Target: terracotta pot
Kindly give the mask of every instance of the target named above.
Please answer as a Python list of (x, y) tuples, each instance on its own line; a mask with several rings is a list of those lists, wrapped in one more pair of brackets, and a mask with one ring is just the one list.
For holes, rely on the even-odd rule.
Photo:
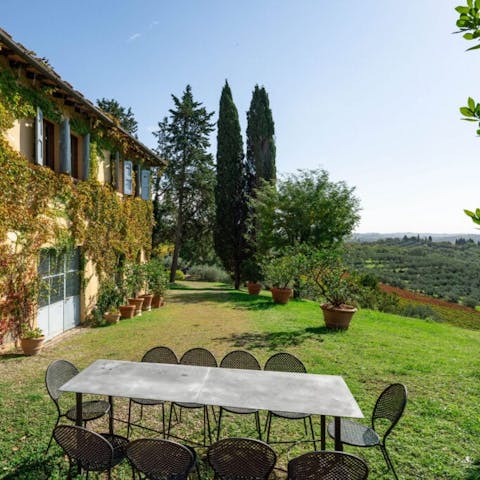
[(119, 307), (120, 312), (122, 320), (123, 319), (129, 319), (134, 317), (136, 309), (136, 305), (124, 305)]
[(22, 349), (25, 355), (31, 356), (36, 355), (40, 352), (43, 345), (45, 338), (44, 336), (37, 338), (23, 338), (20, 340)]
[(136, 309), (135, 310), (135, 314), (136, 316), (140, 316), (142, 313), (142, 307), (144, 300), (143, 298), (129, 298), (128, 301), (130, 305), (135, 305)]
[(142, 306), (142, 310), (145, 311), (150, 311), (152, 307), (153, 294), (143, 294), (145, 295), (140, 295), (140, 298), (143, 298), (144, 301)]
[(252, 282), (248, 281), (250, 282), (247, 282), (248, 293), (251, 295), (257, 295), (260, 293), (262, 286), (260, 283)]
[(349, 305), (342, 305), (339, 307), (334, 307), (329, 304), (323, 304), (321, 306), (323, 313), (326, 327), (330, 329), (347, 330), (349, 326), (351, 320), (354, 314), (358, 310), (354, 307)]
[(108, 312), (103, 315), (108, 324), (114, 324), (119, 322), (121, 314), (118, 312)]
[(151, 306), (153, 308), (159, 308), (161, 305), (162, 307), (163, 298), (161, 295), (155, 294), (154, 294), (152, 299)]
[(283, 288), (271, 287), (270, 290), (272, 294), (273, 301), (278, 304), (287, 304), (292, 294), (292, 289), (288, 288)]

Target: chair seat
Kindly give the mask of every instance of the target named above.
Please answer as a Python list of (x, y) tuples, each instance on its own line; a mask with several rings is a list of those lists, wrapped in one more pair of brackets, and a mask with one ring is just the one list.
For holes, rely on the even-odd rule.
[[(341, 419), (341, 442), (349, 445), (361, 447), (372, 447), (378, 445), (380, 441), (378, 434), (371, 428), (356, 422)], [(328, 426), (328, 434), (333, 438), (335, 438), (334, 422), (331, 422)]]
[(203, 408), (204, 406), (204, 405), (196, 403), (185, 403), (175, 402), (175, 405), (177, 405), (183, 408)]
[(142, 405), (159, 405), (165, 403), (164, 401), (144, 399), (136, 398), (131, 398), (132, 402)]
[(113, 434), (105, 433), (101, 433), (100, 435), (110, 442), (112, 446), (114, 451), (113, 458), (113, 463), (112, 467), (119, 463), (125, 458), (126, 454), (126, 448), (130, 440), (122, 436)]
[[(101, 417), (107, 413), (110, 409), (109, 403), (103, 400), (95, 400), (91, 401), (87, 401), (82, 403), (82, 421), (90, 421)], [(65, 415), (68, 419), (72, 421), (76, 421), (76, 407), (73, 407), (67, 411)]]
[(290, 412), (278, 411), (271, 411), (272, 414), (278, 417), (290, 419), (300, 419), (307, 418), (311, 415), (306, 414)]
[(238, 414), (252, 414), (257, 412), (259, 410), (255, 409), (244, 408), (234, 407), (220, 407), (224, 410), (231, 413)]

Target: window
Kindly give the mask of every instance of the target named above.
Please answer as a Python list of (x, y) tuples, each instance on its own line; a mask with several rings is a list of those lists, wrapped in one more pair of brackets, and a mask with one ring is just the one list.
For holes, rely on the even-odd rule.
[(78, 138), (73, 135), (70, 136), (71, 148), (71, 174), (73, 178), (80, 179), (79, 156), (79, 145)]
[(43, 142), (44, 152), (44, 165), (53, 170), (55, 170), (55, 138), (54, 131), (55, 133), (55, 128), (54, 124), (44, 119), (43, 131), (44, 135)]

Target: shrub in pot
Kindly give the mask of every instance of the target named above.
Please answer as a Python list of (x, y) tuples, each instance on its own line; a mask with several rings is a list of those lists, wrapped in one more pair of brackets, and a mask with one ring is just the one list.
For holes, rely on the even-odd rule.
[(262, 286), (260, 282), (261, 276), (261, 270), (258, 264), (251, 259), (248, 259), (242, 267), (242, 276), (247, 279), (247, 287), (249, 295), (257, 295), (260, 293)]
[(325, 322), (327, 328), (344, 330), (348, 329), (351, 319), (357, 310), (354, 304), (359, 288), (358, 284), (353, 276), (349, 274), (337, 256), (328, 254), (322, 257), (317, 257), (317, 261), (313, 268), (311, 273), (314, 284), (320, 297), (324, 301), (321, 305)]
[(168, 275), (162, 260), (158, 258), (152, 258), (145, 266), (145, 277), (148, 290), (152, 295), (151, 308), (157, 308), (163, 305), (165, 292), (168, 286)]
[(124, 272), (124, 287), (129, 305), (135, 305), (135, 314), (138, 316), (142, 314), (142, 308), (144, 299), (136, 296), (145, 288), (145, 270), (142, 264), (138, 263), (127, 263)]
[(262, 264), (262, 269), (266, 284), (270, 285), (270, 290), (272, 293), (273, 302), (281, 304), (287, 304), (293, 293), (291, 286), (293, 282), (293, 280), (301, 274), (302, 264), (301, 266), (302, 257), (293, 253), (292, 254), (288, 254), (270, 259)]
[(29, 356), (38, 354), (42, 348), (45, 338), (41, 329), (32, 327), (28, 324), (23, 324), (21, 328), (21, 332), (20, 339), (22, 349), (24, 354)]

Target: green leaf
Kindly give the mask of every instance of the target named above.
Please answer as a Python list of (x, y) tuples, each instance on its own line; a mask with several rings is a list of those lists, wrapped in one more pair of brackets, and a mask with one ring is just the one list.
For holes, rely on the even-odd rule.
[(475, 0), (475, 9), (480, 10), (480, 0)]
[(466, 117), (474, 117), (474, 112), (467, 107), (460, 107), (460, 113)]
[(475, 215), (472, 211), (465, 209), (464, 208), (464, 213), (468, 216), (472, 218), (476, 217), (475, 216)]
[(477, 208), (475, 212), (475, 216), (478, 218), (480, 218), (480, 208)]
[(462, 121), (475, 122), (477, 122), (477, 119), (475, 118), (461, 118)]
[(476, 132), (479, 137), (480, 135), (480, 130), (479, 128)]
[(473, 4), (473, 0), (467, 0), (467, 4), (469, 8), (472, 8)]
[(463, 35), (463, 38), (467, 40), (472, 40), (474, 37), (472, 33), (467, 33)]
[(475, 102), (472, 97), (468, 97), (467, 104), (468, 102), (468, 107), (472, 112), (475, 111)]
[(469, 12), (469, 8), (465, 6), (459, 6), (455, 7), (455, 9), (458, 13), (467, 13)]
[(466, 51), (468, 51), (475, 50), (480, 48), (480, 44), (477, 45), (473, 47), (468, 48)]

